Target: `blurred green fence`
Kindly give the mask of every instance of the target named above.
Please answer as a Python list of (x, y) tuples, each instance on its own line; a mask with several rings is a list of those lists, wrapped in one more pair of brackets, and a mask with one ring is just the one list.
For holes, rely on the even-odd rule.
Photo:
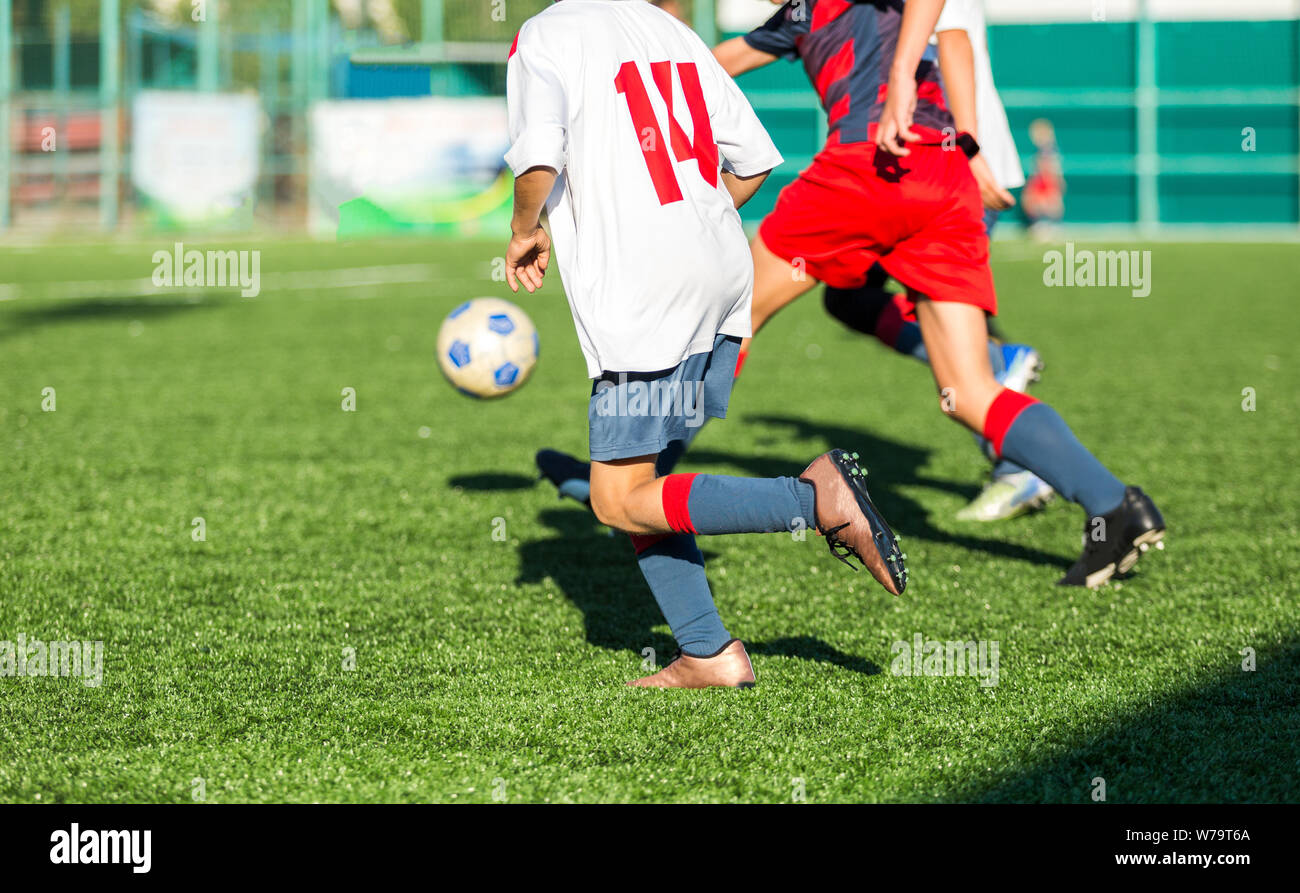
[[(1068, 184), (1066, 219), (1069, 223), (1139, 225), (1146, 229), (1187, 224), (1293, 225), (1300, 221), (1300, 94), (1296, 61), (1300, 58), (1300, 21), (1200, 22), (993, 24), (989, 36), (995, 78), (1026, 168), (1032, 159), (1027, 125), (1035, 118), (1048, 118), (1055, 126)], [(800, 82), (792, 84), (791, 70), (779, 63), (739, 79), (788, 159), (782, 178), (793, 177), (820, 145), (823, 116), (815, 96)], [(775, 194), (767, 189), (755, 199), (754, 213), (768, 211)]]
[[(308, 148), (307, 109), (319, 98), (407, 95), (498, 95), (504, 91), (505, 50), (523, 20), (548, 5), (546, 0), (87, 0), (0, 0), (0, 129), (0, 228), (47, 208), (90, 207), (99, 226), (112, 227), (132, 211), (133, 197), (123, 180), (131, 158), (126, 119), (133, 96), (145, 89), (256, 92), (265, 116), (257, 194), (258, 213), (293, 222), (301, 214)], [(1030, 161), (1028, 122), (1042, 116), (1055, 124), (1067, 181), (1066, 223), (1082, 225), (1131, 225), (1149, 232), (1188, 225), (1295, 227), (1300, 221), (1300, 21), (1139, 21), (991, 25), (989, 35), (995, 73), (1025, 165)], [(825, 135), (824, 117), (797, 64), (779, 62), (740, 79), (787, 159), (773, 185), (789, 181), (811, 157)], [(684, 0), (679, 7), (708, 41), (718, 37), (712, 0)], [(47, 124), (62, 136), (61, 152), (42, 152), (39, 138)], [(768, 188), (745, 211), (753, 219), (769, 209), (777, 191)]]

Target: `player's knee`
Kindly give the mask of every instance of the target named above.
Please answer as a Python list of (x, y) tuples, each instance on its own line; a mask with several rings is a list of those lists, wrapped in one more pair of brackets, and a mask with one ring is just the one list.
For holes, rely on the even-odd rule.
[(956, 399), (954, 394), (941, 392), (939, 399), (939, 407), (945, 416), (960, 424), (968, 427), (972, 426), (972, 414), (967, 411), (964, 403)]
[(611, 502), (604, 493), (593, 488), (590, 493), (590, 503), (593, 514), (601, 523), (611, 527), (616, 526), (613, 522), (616, 515), (616, 504)]
[(627, 525), (625, 508), (626, 494), (618, 492), (610, 488), (601, 488), (593, 487), (590, 493), (590, 501), (592, 510), (598, 520), (603, 524), (612, 528), (622, 530), (627, 529)]
[(1000, 387), (995, 380), (991, 380), (991, 386), (986, 386), (982, 383), (964, 387), (959, 384), (949, 384), (941, 386), (938, 396), (938, 406), (945, 415), (958, 423), (975, 430), (979, 430), (988, 407)]
[(938, 396), (938, 407), (945, 415), (956, 421), (960, 421), (960, 416), (958, 412), (958, 402), (955, 388), (949, 386), (947, 387), (941, 387)]

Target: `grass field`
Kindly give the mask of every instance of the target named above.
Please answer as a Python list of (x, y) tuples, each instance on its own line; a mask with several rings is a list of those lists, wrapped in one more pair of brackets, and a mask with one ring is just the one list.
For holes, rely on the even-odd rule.
[[(1040, 347), (1048, 366), (1037, 395), (1055, 404), (1104, 462), (1157, 498), (1170, 527), (1167, 549), (1144, 560), (1130, 578), (1093, 593), (1053, 586), (1077, 552), (1083, 513), (1059, 502), (1038, 515), (992, 526), (951, 519), (978, 488), (986, 467), (966, 434), (941, 416), (925, 369), (837, 328), (811, 294), (761, 334), (725, 421), (707, 427), (682, 468), (732, 474), (791, 474), (832, 445), (862, 452), (876, 502), (905, 540), (912, 583), (898, 600), (830, 558), (819, 538), (728, 536), (702, 541), (723, 620), (749, 645), (760, 684), (754, 691), (630, 691), (647, 646), (666, 659), (673, 645), (625, 542), (535, 480), (531, 456), (541, 446), (584, 452), (587, 381), (558, 280), (521, 302), (541, 329), (542, 359), (533, 380), (515, 396), (485, 405), (456, 394), (439, 376), (431, 352), (442, 315), (467, 297), (507, 293), (490, 275), (497, 242), (314, 244), (289, 241), (236, 246), (261, 249), (262, 295), (248, 300), (226, 290), (140, 294), (159, 244), (0, 249), (0, 585), (0, 640), (103, 640), (103, 684), (93, 688), (71, 678), (0, 678), (0, 801), (41, 801), (791, 801), (801, 788), (807, 801), (1088, 801), (1100, 776), (1109, 801), (1300, 801), (1300, 452), (1299, 247), (1145, 244), (1152, 251), (1153, 293), (1139, 300), (1123, 289), (1044, 288), (1041, 247), (999, 242), (994, 264), (1007, 331)], [(999, 682), (893, 675), (891, 644), (924, 638), (999, 642)], [(356, 412), (342, 411), (343, 388), (355, 388)], [(43, 389), (54, 388), (55, 412), (42, 411)], [(1243, 411), (1243, 388), (1254, 388), (1256, 411)]]

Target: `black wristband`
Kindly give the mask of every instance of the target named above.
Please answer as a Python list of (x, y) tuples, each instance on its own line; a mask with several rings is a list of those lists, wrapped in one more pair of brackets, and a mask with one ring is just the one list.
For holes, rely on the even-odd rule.
[(957, 135), (956, 142), (968, 159), (975, 157), (980, 151), (980, 147), (978, 143), (972, 135), (966, 132), (962, 132)]

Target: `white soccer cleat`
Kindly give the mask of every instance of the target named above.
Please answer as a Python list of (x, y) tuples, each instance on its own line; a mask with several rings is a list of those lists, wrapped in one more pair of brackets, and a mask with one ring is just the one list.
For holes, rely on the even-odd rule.
[(1028, 470), (999, 477), (989, 482), (978, 496), (956, 514), (957, 520), (989, 522), (1013, 518), (1041, 508), (1053, 499), (1056, 493), (1051, 486)]

